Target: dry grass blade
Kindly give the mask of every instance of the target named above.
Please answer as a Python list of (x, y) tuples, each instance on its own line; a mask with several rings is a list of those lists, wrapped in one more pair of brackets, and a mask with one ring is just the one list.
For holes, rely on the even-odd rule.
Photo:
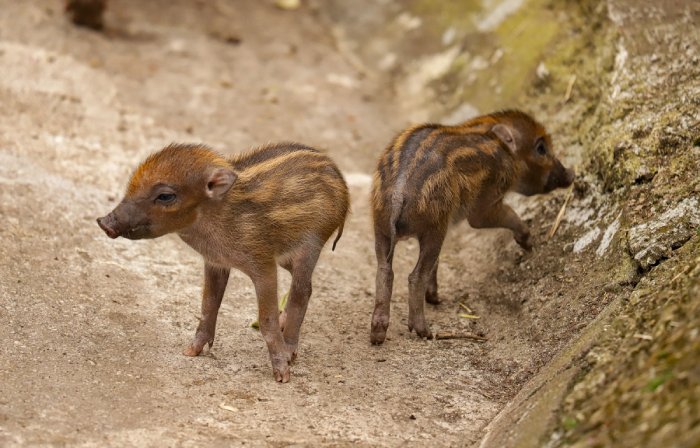
[(651, 335), (636, 333), (632, 336), (637, 339), (648, 340), (653, 340), (653, 338)]
[(289, 295), (290, 291), (288, 290), (281, 298), (279, 302), (278, 307), (279, 311), (283, 311), (285, 310)]
[(576, 82), (577, 77), (575, 74), (570, 78), (565, 95), (564, 100), (565, 103), (568, 102), (571, 96), (575, 82)]
[(470, 319), (478, 319), (481, 317), (473, 314), (466, 314), (462, 313), (461, 315), (460, 313), (460, 317)]
[(461, 302), (458, 304), (465, 310), (469, 313), (473, 313), (473, 310), (463, 303)]
[(574, 184), (572, 183), (568, 190), (566, 195), (565, 200), (550, 230), (548, 233), (547, 238), (549, 239), (554, 236), (558, 228), (563, 217), (568, 203), (572, 195)]
[(285, 10), (294, 10), (298, 9), (301, 5), (301, 1), (299, 0), (276, 0), (275, 5), (279, 8)]
[(235, 408), (224, 403), (220, 403), (219, 406), (219, 408), (232, 412), (238, 412), (238, 409)]
[(461, 339), (471, 340), (477, 342), (484, 342), (488, 340), (487, 338), (477, 335), (473, 333), (463, 332), (452, 332), (450, 331), (446, 332), (439, 332), (434, 335), (436, 340)]

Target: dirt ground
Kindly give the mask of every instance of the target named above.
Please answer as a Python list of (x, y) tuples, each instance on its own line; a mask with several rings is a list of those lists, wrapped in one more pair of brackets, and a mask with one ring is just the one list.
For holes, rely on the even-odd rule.
[[(578, 189), (560, 232), (549, 241), (545, 236), (564, 199), (564, 191), (542, 198), (511, 200), (531, 225), (537, 249), (525, 256), (505, 230), (473, 230), (463, 223), (452, 228), (439, 262), (441, 305), (426, 307), (433, 330), (470, 330), (488, 337), (488, 342), (420, 340), (407, 332), (407, 278), (418, 252), (414, 241), (397, 246), (392, 321), (384, 346), (369, 346), (369, 327), (373, 304), (375, 265), (368, 206), (370, 175), (377, 155), (394, 134), (417, 117), (434, 118), (434, 109), (387, 87), (387, 79), (370, 72), (338, 36), (325, 10), (307, 6), (288, 12), (261, 1), (111, 1), (104, 34), (74, 27), (64, 19), (59, 2), (2, 0), (0, 6), (0, 221), (0, 376), (0, 445), (127, 446), (277, 445), (468, 446), (480, 441), (487, 425), (530, 377), (611, 300), (606, 265), (595, 266), (593, 251), (570, 254), (584, 221), (614, 222), (614, 211), (599, 206), (591, 219), (598, 196)], [(253, 285), (243, 274), (233, 271), (219, 316), (217, 339), (210, 354), (191, 359), (181, 354), (196, 330), (202, 282), (202, 259), (174, 235), (150, 241), (108, 240), (94, 222), (118, 202), (131, 169), (147, 154), (171, 142), (204, 142), (225, 153), (235, 153), (265, 142), (294, 140), (325, 149), (338, 163), (351, 188), (352, 212), (335, 253), (326, 248), (315, 271), (313, 291), (290, 384), (274, 382), (263, 339), (250, 325), (257, 313)], [(569, 164), (577, 160), (576, 139), (562, 131), (568, 118), (565, 111), (554, 120), (554, 136), (573, 148), (564, 155)], [(480, 320), (463, 319), (460, 302), (470, 307)], [(400, 15), (388, 1), (388, 14)], [(290, 279), (281, 273), (283, 291)]]

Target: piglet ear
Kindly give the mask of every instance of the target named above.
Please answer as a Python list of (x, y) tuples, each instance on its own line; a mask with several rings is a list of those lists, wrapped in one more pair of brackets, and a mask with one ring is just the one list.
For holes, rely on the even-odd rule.
[(214, 169), (210, 174), (206, 186), (206, 193), (208, 197), (215, 199), (221, 199), (229, 190), (237, 178), (237, 176), (234, 171), (228, 168), (221, 167)]
[(516, 153), (517, 147), (515, 136), (511, 128), (503, 124), (496, 124), (491, 128), (491, 132), (497, 136), (504, 144), (506, 144), (512, 153)]

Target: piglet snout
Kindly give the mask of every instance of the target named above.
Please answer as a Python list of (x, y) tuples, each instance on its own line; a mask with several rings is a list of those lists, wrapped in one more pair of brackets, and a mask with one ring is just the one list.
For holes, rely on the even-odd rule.
[(116, 221), (113, 214), (111, 213), (104, 217), (97, 218), (97, 222), (99, 226), (110, 238), (114, 239), (120, 236), (119, 230), (116, 230)]
[(544, 192), (549, 192), (555, 189), (569, 187), (573, 183), (575, 176), (574, 169), (566, 168), (557, 160), (554, 167), (550, 172), (544, 187)]
[(569, 168), (565, 170), (565, 181), (566, 187), (570, 186), (573, 182), (575, 178), (575, 172), (573, 169)]

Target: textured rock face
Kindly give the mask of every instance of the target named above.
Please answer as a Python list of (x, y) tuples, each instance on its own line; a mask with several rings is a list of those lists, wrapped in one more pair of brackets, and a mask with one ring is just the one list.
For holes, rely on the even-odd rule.
[[(700, 379), (696, 368), (700, 353), (697, 338), (699, 330), (697, 315), (700, 250), (700, 84), (700, 30), (694, 25), (700, 18), (700, 4), (691, 1), (657, 2), (650, 0), (610, 0), (589, 4), (593, 9), (604, 8), (607, 15), (603, 30), (596, 55), (576, 69), (576, 93), (581, 86), (598, 86), (601, 94), (591, 105), (593, 112), (574, 117), (583, 121), (578, 130), (584, 163), (582, 171), (589, 188), (570, 201), (561, 230), (570, 238), (569, 276), (580, 275), (573, 269), (576, 262), (587, 258), (591, 272), (602, 264), (609, 272), (603, 277), (609, 281), (602, 289), (615, 297), (582, 334), (573, 335), (560, 354), (564, 359), (550, 361), (525, 386), (520, 395), (489, 426), (483, 447), (512, 446), (622, 446), (699, 446)], [(538, 420), (549, 419), (550, 423), (534, 425), (529, 419), (535, 409)], [(586, 72), (586, 67), (604, 67), (603, 74)], [(613, 50), (606, 58), (605, 49)]]
[(629, 230), (628, 237), (630, 253), (643, 270), (647, 270), (661, 260), (670, 257), (672, 251), (690, 239), (697, 231), (700, 226), (700, 205), (698, 199), (694, 197), (685, 199), (653, 220), (633, 227)]

